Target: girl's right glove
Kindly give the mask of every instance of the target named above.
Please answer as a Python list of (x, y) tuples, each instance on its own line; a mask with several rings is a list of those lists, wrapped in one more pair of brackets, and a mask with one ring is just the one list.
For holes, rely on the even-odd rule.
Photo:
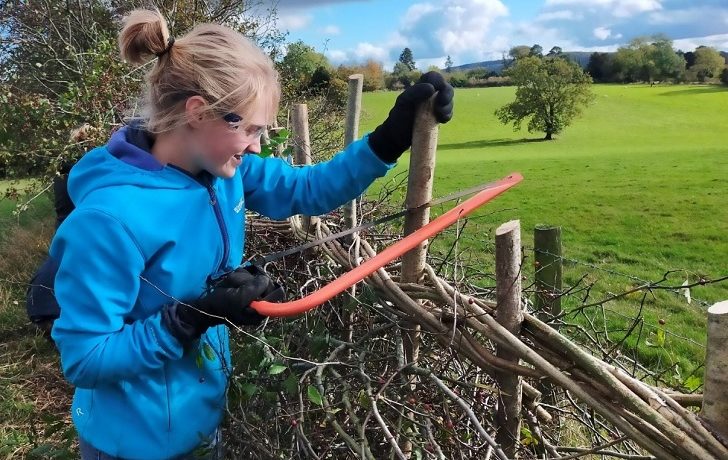
[(197, 338), (210, 327), (217, 325), (231, 323), (237, 326), (254, 326), (259, 324), (266, 318), (260, 315), (250, 307), (250, 303), (256, 300), (264, 300), (272, 302), (279, 302), (285, 300), (285, 292), (282, 286), (276, 283), (261, 270), (252, 265), (245, 267), (240, 267), (227, 275), (215, 284), (210, 292), (191, 302), (184, 303), (178, 302), (167, 307), (163, 312), (163, 320), (169, 331), (182, 343), (188, 343)]
[(404, 90), (398, 97), (386, 120), (368, 136), (369, 145), (375, 154), (386, 163), (393, 163), (411, 146), (414, 122), (419, 106), (437, 92), (434, 103), (433, 112), (436, 120), (440, 123), (446, 123), (452, 119), (454, 90), (450, 84), (446, 82), (442, 75), (434, 71), (422, 75), (418, 83)]

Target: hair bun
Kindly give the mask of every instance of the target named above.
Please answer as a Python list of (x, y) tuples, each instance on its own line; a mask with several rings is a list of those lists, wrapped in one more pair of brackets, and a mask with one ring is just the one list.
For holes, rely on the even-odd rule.
[(162, 55), (168, 51), (170, 36), (166, 21), (159, 11), (138, 9), (130, 12), (123, 20), (124, 25), (119, 37), (119, 45), (122, 58), (133, 64), (143, 64), (155, 56)]

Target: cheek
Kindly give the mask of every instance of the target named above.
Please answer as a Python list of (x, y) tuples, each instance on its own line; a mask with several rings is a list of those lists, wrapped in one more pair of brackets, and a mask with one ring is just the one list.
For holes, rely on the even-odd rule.
[(203, 140), (204, 144), (202, 145), (203, 151), (203, 155), (209, 160), (215, 163), (224, 163), (229, 160), (233, 154), (241, 152), (244, 148), (233, 132), (213, 132), (211, 131), (204, 136)]

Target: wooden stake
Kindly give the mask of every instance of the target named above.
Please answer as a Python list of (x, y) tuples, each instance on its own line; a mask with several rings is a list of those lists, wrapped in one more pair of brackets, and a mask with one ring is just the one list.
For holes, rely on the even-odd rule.
[[(432, 112), (434, 97), (423, 104), (418, 113), (414, 125), (409, 170), (407, 194), (405, 203), (407, 208), (412, 209), (429, 202), (432, 197), (432, 192), (438, 135), (439, 128)], [(402, 261), (402, 281), (406, 283), (419, 283), (424, 274), (428, 242), (426, 241), (404, 255)], [(420, 326), (413, 323), (410, 330), (404, 337), (405, 358), (408, 363), (416, 363), (419, 351), (419, 342)], [(429, 207), (424, 207), (406, 214), (403, 232), (407, 235), (417, 230), (429, 222), (430, 211)]]
[[(294, 104), (291, 115), (291, 120), (294, 149), (294, 160), (296, 165), (310, 165), (312, 161), (308, 121), (308, 113), (306, 104)], [(303, 227), (308, 234), (311, 230), (311, 226), (316, 220), (309, 216), (302, 216)]]
[(561, 227), (536, 226), (534, 230), (534, 248), (535, 280), (536, 294), (534, 298), (534, 310), (539, 313), (539, 318), (546, 321), (553, 316), (558, 316), (561, 312), (562, 274), (562, 260)]
[[(411, 209), (429, 202), (432, 197), (436, 151), (439, 128), (432, 112), (434, 97), (422, 104), (415, 119), (414, 126), (409, 168), (408, 185), (405, 203), (406, 207)], [(418, 283), (423, 278), (427, 252), (427, 240), (404, 255), (402, 259), (402, 281), (406, 283)], [(419, 354), (421, 326), (417, 321), (405, 323), (406, 329), (403, 333), (403, 350), (406, 363), (417, 364)], [(409, 235), (428, 223), (430, 214), (429, 207), (423, 207), (405, 215), (404, 231), (405, 235)], [(403, 443), (403, 450), (409, 458), (412, 452), (412, 444), (409, 440)], [(411, 390), (416, 392), (416, 380), (413, 375)], [(409, 418), (414, 420), (414, 414), (408, 413)]]
[(712, 430), (724, 439), (728, 439), (728, 301), (724, 301), (715, 304), (708, 309), (707, 347), (705, 367), (703, 404), (701, 413), (701, 417), (705, 420)]
[[(360, 120), (362, 92), (363, 86), (363, 74), (355, 74), (349, 76), (348, 87), (348, 96), (347, 113), (345, 133), (345, 146), (349, 145), (359, 137), (358, 130)], [(344, 205), (344, 211), (345, 227), (350, 228), (355, 227), (357, 222), (357, 200), (355, 199)], [(345, 237), (345, 242), (351, 244), (355, 237), (355, 233)]]
[[(361, 108), (361, 102), (363, 87), (363, 74), (355, 74), (349, 76), (348, 87), (348, 94), (347, 113), (345, 131), (345, 147), (351, 145), (359, 136), (359, 127)], [(357, 199), (355, 198), (343, 206), (344, 222), (345, 227), (352, 228), (357, 225)], [(348, 323), (347, 339), (351, 342), (354, 336), (354, 325), (357, 308), (352, 308), (350, 312), (346, 315)], [(346, 245), (351, 246), (356, 239), (357, 234), (351, 234), (344, 237), (343, 240)], [(351, 252), (351, 257), (358, 259), (359, 257), (358, 243)], [(356, 284), (349, 290), (352, 299), (356, 299)], [(354, 350), (349, 349), (350, 353)]]
[[(521, 325), (524, 315), (521, 305), (521, 263), (522, 259), (521, 248), (520, 221), (515, 220), (505, 223), (496, 229), (496, 293), (497, 303), (496, 318), (499, 324), (516, 336), (520, 335)], [(498, 371), (495, 376), (501, 390), (496, 417), (496, 440), (502, 447), (508, 458), (516, 458), (517, 448), (520, 442), (521, 411), (522, 399), (522, 385), (520, 377), (509, 372)], [(518, 355), (503, 347), (497, 346), (497, 357), (519, 364)]]

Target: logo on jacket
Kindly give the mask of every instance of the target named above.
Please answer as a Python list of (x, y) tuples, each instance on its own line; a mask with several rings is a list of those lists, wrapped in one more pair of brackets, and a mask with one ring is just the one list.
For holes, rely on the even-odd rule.
[(241, 197), (238, 203), (234, 209), (235, 213), (240, 213), (244, 206), (244, 196), (241, 196)]

